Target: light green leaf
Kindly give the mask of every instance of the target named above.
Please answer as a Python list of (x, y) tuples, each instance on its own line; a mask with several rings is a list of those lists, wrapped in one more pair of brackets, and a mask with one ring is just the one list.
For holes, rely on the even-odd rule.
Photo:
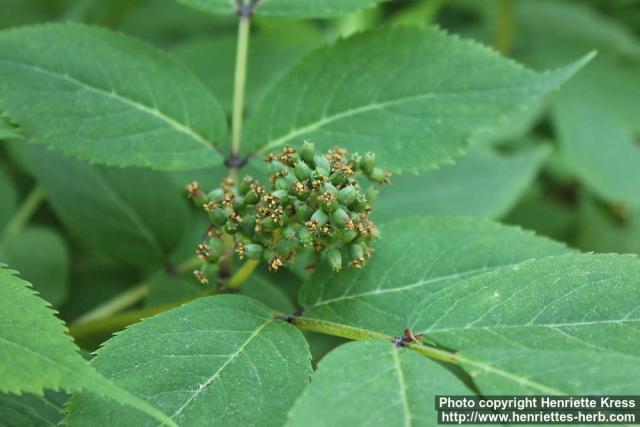
[(4, 262), (20, 271), (24, 279), (34, 284), (36, 291), (46, 300), (55, 306), (59, 306), (66, 298), (69, 284), (69, 258), (67, 248), (64, 241), (58, 233), (48, 228), (40, 227), (30, 227), (15, 235), (11, 236), (0, 244), (0, 262)]
[(45, 301), (37, 297), (30, 288), (30, 284), (18, 278), (15, 272), (0, 265), (0, 340), (2, 351), (0, 355), (0, 393), (31, 393), (42, 395), (44, 389), (63, 389), (69, 391), (88, 389), (145, 412), (170, 426), (171, 422), (159, 411), (102, 378), (80, 355), (69, 337), (63, 324), (54, 314)]
[(255, 12), (257, 16), (292, 18), (316, 18), (338, 16), (348, 12), (364, 8), (385, 0), (308, 0), (304, 1), (296, 0), (263, 0), (259, 1), (253, 0), (179, 0), (180, 2), (206, 12), (214, 14), (222, 14), (226, 15), (238, 13), (236, 3), (249, 3), (258, 5)]
[(187, 218), (186, 200), (171, 178), (162, 172), (131, 168), (121, 169), (94, 166), (33, 145), (23, 145), (21, 151), (28, 166), (44, 190), (46, 198), (62, 221), (74, 235), (91, 247), (122, 261), (137, 265), (157, 264), (163, 261), (178, 244), (184, 232)]
[[(250, 109), (269, 86), (305, 54), (322, 43), (323, 39), (322, 34), (316, 26), (304, 21), (269, 21), (263, 23), (257, 22), (257, 30), (251, 37), (248, 60), (248, 69), (245, 104)], [(186, 64), (197, 75), (202, 79), (216, 96), (227, 112), (231, 112), (232, 105), (234, 72), (237, 38), (235, 31), (231, 33), (190, 39), (171, 49), (171, 53)]]
[(5, 171), (4, 165), (0, 163), (0, 199), (3, 203), (0, 203), (0, 235), (9, 222), (17, 206), (17, 194), (15, 189), (13, 183)]
[(580, 202), (578, 218), (579, 225), (576, 244), (583, 250), (610, 253), (633, 253), (640, 254), (640, 209), (634, 209), (616, 215), (612, 209), (608, 209), (586, 195)]
[(462, 280), (417, 304), (408, 325), (412, 330), (426, 333), (431, 339), (444, 346), (461, 350), (480, 347), (508, 347), (537, 350), (573, 350), (581, 346), (593, 351), (608, 351), (637, 356), (640, 363), (640, 261), (634, 256), (569, 254), (526, 262)]
[(350, 269), (337, 273), (331, 273), (327, 267), (320, 267), (304, 285), (300, 294), (300, 305), (305, 308), (305, 316), (323, 319), (374, 330), (392, 335), (398, 335), (409, 325), (420, 302), (430, 299), (466, 278), (488, 272), (506, 265), (517, 265), (529, 259), (561, 254), (570, 251), (562, 245), (516, 228), (502, 226), (492, 222), (467, 218), (441, 217), (406, 218), (384, 224), (380, 228), (381, 238), (376, 242), (373, 256), (365, 268), (360, 270)]
[(413, 215), (434, 214), (469, 215), (494, 218), (504, 215), (515, 203), (532, 182), (548, 153), (548, 149), (544, 148), (524, 151), (511, 155), (505, 156), (488, 149), (474, 149), (454, 165), (447, 165), (438, 170), (426, 172), (419, 176), (409, 174), (392, 176), (392, 185), (381, 189), (381, 193), (373, 209), (372, 218), (376, 221), (385, 221), (395, 218)]
[(428, 426), (436, 424), (437, 414), (434, 403), (436, 395), (468, 395), (472, 392), (452, 373), (441, 365), (409, 350), (396, 347), (389, 342), (379, 341), (361, 341), (342, 345), (327, 355), (320, 363), (311, 383), (293, 406), (286, 426), (345, 426), (349, 425), (410, 426)]
[(18, 131), (16, 127), (12, 126), (7, 120), (0, 116), (0, 140), (11, 139), (17, 139), (22, 138)]
[(142, 166), (158, 169), (188, 169), (220, 164), (222, 156), (213, 148), (227, 139), (225, 116), (215, 99), (187, 69), (155, 49), (132, 39), (99, 28), (72, 24), (52, 24), (4, 31), (0, 35), (0, 80), (1, 110), (19, 123), (23, 134), (33, 142), (41, 143), (84, 160), (118, 166)]
[(551, 73), (537, 73), (530, 71), (483, 46), (451, 36), (438, 29), (396, 28), (363, 33), (318, 50), (295, 67), (268, 91), (248, 121), (246, 137), (249, 147), (262, 153), (290, 144), (300, 144), (305, 138), (314, 141), (322, 151), (339, 144), (352, 151), (375, 151), (381, 165), (395, 172), (426, 170), (442, 163), (450, 162), (468, 146), (472, 137), (480, 131), (493, 129), (515, 110), (525, 108), (558, 86), (586, 63), (591, 56)]
[[(285, 322), (274, 319), (270, 310), (259, 302), (242, 296), (224, 295), (200, 299), (132, 326), (107, 342), (91, 363), (100, 372), (123, 388), (128, 390), (169, 414), (178, 424), (188, 426), (223, 425), (251, 425), (280, 426), (284, 421), (288, 409), (307, 384), (311, 371), (308, 349), (300, 331)], [(145, 426), (157, 423), (137, 412), (119, 408), (92, 394), (82, 393), (72, 398), (67, 419), (68, 425), (104, 424)]]
[(554, 98), (552, 109), (553, 123), (558, 135), (562, 151), (571, 169), (595, 192), (601, 197), (612, 202), (622, 202), (640, 208), (640, 149), (634, 140), (640, 130), (638, 119), (640, 110), (637, 100), (640, 96), (640, 40), (618, 22), (599, 14), (587, 6), (572, 2), (538, 0), (518, 2), (519, 32), (528, 48), (523, 54), (523, 59), (538, 67), (551, 67), (564, 63), (567, 59), (598, 48), (598, 57)]

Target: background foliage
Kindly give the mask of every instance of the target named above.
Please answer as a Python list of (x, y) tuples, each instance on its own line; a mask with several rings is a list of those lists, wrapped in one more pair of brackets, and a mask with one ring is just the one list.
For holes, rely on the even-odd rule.
[[(324, 264), (311, 274), (302, 261), (291, 270), (269, 273), (261, 265), (235, 295), (215, 295), (215, 286), (203, 287), (193, 279), (193, 250), (208, 225), (203, 214), (187, 205), (183, 187), (195, 179), (212, 188), (227, 174), (223, 162), (230, 152), (238, 19), (230, 0), (3, 0), (0, 9), (0, 422), (9, 425), (122, 425), (363, 425), (435, 425), (431, 396), (438, 394), (638, 394), (640, 381), (640, 120), (640, 3), (633, 0), (373, 0), (266, 0), (252, 18), (244, 114), (246, 118), (240, 155), (251, 155), (245, 170), (258, 177), (267, 175), (260, 159), (271, 150), (312, 139), (320, 151), (339, 144), (353, 151), (375, 151), (380, 165), (394, 172), (391, 185), (382, 190), (372, 216), (382, 230), (373, 259), (365, 269), (333, 273)], [(402, 349), (389, 342), (408, 328), (427, 337)], [(290, 325), (277, 317), (305, 309)]]

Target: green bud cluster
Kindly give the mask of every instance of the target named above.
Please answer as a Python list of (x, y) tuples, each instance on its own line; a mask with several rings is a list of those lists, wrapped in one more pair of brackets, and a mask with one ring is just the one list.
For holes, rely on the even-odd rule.
[[(224, 254), (222, 241), (225, 234), (233, 237), (235, 251), (241, 259), (265, 260), (272, 271), (291, 264), (297, 255), (305, 251), (313, 251), (317, 261), (324, 260), (337, 272), (346, 263), (356, 268), (362, 268), (372, 255), (371, 243), (378, 237), (377, 227), (369, 218), (373, 204), (378, 195), (380, 185), (389, 182), (390, 174), (375, 166), (375, 155), (369, 152), (362, 156), (356, 153), (351, 154), (338, 146), (324, 155), (317, 155), (313, 144), (306, 141), (298, 152), (288, 145), (283, 151), (270, 154), (265, 159), (270, 173), (268, 185), (263, 185), (249, 176), (237, 184), (228, 179), (219, 187), (205, 194), (196, 181), (187, 186), (188, 195), (196, 205), (206, 212), (211, 223), (206, 240), (199, 245), (196, 251), (200, 259), (209, 264), (217, 264)], [(204, 284), (207, 276), (203, 270), (195, 274)], [(365, 181), (370, 181), (365, 190), (360, 184)]]

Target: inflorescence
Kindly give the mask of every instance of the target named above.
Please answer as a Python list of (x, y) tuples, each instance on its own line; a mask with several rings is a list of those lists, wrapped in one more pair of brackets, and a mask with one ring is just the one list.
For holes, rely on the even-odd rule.
[[(372, 255), (371, 243), (378, 237), (377, 227), (369, 218), (372, 206), (378, 195), (380, 185), (389, 182), (390, 174), (375, 166), (375, 155), (369, 152), (362, 156), (356, 153), (350, 154), (343, 148), (336, 147), (323, 156), (315, 154), (314, 143), (305, 142), (299, 152), (287, 145), (283, 151), (269, 154), (265, 159), (270, 173), (268, 185), (263, 185), (248, 175), (236, 185), (229, 179), (225, 179), (220, 187), (206, 194), (195, 181), (187, 186), (188, 195), (196, 205), (208, 214), (211, 224), (207, 232), (206, 240), (198, 245), (196, 252), (205, 263), (195, 274), (199, 281), (206, 285), (211, 272), (223, 256), (223, 235), (233, 236), (234, 248), (240, 259), (265, 260), (270, 271), (275, 271), (294, 262), (295, 257), (306, 250), (313, 251), (315, 259), (325, 259), (334, 271), (341, 270), (345, 258), (352, 267), (362, 268)], [(360, 184), (365, 176), (370, 183), (365, 190)]]

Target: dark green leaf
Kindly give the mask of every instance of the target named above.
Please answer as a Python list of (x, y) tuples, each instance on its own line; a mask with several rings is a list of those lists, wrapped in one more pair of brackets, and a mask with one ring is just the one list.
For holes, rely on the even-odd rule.
[(48, 228), (40, 227), (30, 227), (12, 236), (0, 244), (0, 261), (12, 266), (20, 271), (24, 279), (34, 284), (35, 289), (42, 297), (53, 305), (58, 306), (66, 299), (69, 282), (69, 257), (64, 240), (54, 231)]
[(226, 141), (225, 115), (215, 99), (188, 70), (147, 45), (100, 28), (68, 24), (52, 24), (4, 31), (0, 35), (0, 93), (2, 97), (2, 110), (19, 123), (23, 134), (31, 140), (89, 161), (120, 166), (143, 166), (159, 169), (186, 169), (202, 167), (220, 163), (222, 157), (212, 147)]
[(37, 146), (25, 145), (22, 151), (27, 165), (44, 189), (46, 198), (60, 218), (73, 234), (93, 248), (106, 253), (120, 260), (137, 265), (158, 264), (168, 256), (179, 242), (184, 232), (187, 218), (186, 199), (170, 178), (165, 173), (133, 168), (120, 169), (88, 165), (83, 162), (63, 157), (60, 153), (51, 152)]
[(374, 207), (372, 218), (378, 221), (385, 221), (402, 216), (429, 214), (471, 215), (492, 218), (500, 217), (508, 211), (532, 182), (549, 150), (543, 148), (524, 151), (513, 155), (505, 156), (488, 149), (479, 149), (473, 150), (454, 165), (447, 165), (438, 170), (426, 172), (419, 176), (409, 174), (393, 176), (391, 186), (383, 187)]
[(246, 139), (250, 148), (264, 153), (288, 144), (296, 145), (309, 138), (324, 150), (339, 144), (352, 151), (375, 151), (381, 165), (395, 172), (425, 170), (450, 161), (467, 147), (471, 138), (480, 131), (494, 129), (513, 112), (526, 107), (557, 87), (585, 64), (590, 56), (552, 73), (534, 73), (474, 42), (461, 40), (436, 29), (396, 28), (363, 33), (318, 50), (300, 63), (268, 91), (247, 123)]
[(0, 201), (3, 201), (0, 204), (0, 235), (10, 220), (17, 206), (17, 195), (15, 189), (11, 180), (6, 173), (2, 164), (0, 164)]
[[(308, 348), (300, 332), (291, 325), (273, 318), (272, 311), (257, 301), (242, 296), (224, 295), (200, 299), (132, 326), (107, 342), (92, 361), (93, 366), (116, 384), (137, 395), (166, 412), (180, 425), (197, 426), (226, 424), (280, 426), (284, 421), (288, 409), (307, 384), (311, 371)], [(158, 424), (140, 413), (115, 406), (109, 402), (92, 394), (82, 393), (72, 399), (67, 420), (69, 425), (105, 424), (146, 426)]]
[(286, 426), (345, 426), (349, 425), (412, 426), (423, 426), (436, 425), (437, 415), (434, 403), (436, 395), (466, 395), (472, 393), (456, 376), (441, 365), (409, 350), (396, 347), (389, 342), (377, 341), (361, 341), (342, 345), (327, 355), (320, 363), (310, 385), (296, 402), (291, 411)]

